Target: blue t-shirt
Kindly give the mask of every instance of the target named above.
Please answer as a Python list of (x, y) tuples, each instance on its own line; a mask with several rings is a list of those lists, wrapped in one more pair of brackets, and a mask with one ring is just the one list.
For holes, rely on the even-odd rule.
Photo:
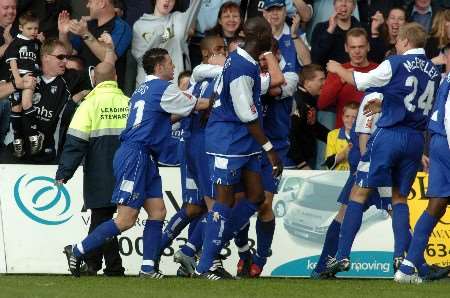
[(133, 143), (145, 146), (157, 159), (165, 147), (168, 140), (171, 136), (172, 131), (171, 114), (186, 116), (190, 114), (196, 104), (196, 99), (183, 93), (177, 86), (165, 80), (162, 80), (155, 76), (150, 75), (145, 82), (138, 87), (133, 94), (130, 100), (130, 110), (125, 130), (121, 133), (120, 140), (123, 143)]
[(260, 119), (261, 107), (260, 98), (261, 88), (259, 68), (258, 63), (244, 50), (240, 48), (230, 54), (225, 62), (222, 75), (215, 80), (214, 89), (214, 93), (218, 94), (217, 98), (214, 103), (205, 132), (207, 136), (205, 142), (206, 152), (209, 154), (222, 156), (235, 157), (253, 155), (261, 152), (261, 146), (250, 134), (247, 127), (247, 123)]

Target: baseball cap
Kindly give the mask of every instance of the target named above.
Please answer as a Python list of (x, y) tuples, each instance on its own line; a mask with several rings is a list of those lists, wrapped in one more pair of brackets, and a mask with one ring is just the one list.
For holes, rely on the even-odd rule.
[(272, 7), (282, 7), (286, 6), (285, 1), (286, 0), (264, 0), (264, 9), (268, 9)]

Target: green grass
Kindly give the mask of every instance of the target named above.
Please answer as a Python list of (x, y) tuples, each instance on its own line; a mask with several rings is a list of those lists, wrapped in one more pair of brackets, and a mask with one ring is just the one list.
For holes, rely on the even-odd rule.
[(216, 282), (201, 280), (171, 278), (156, 280), (140, 279), (136, 277), (118, 278), (94, 277), (85, 277), (78, 279), (66, 276), (40, 276), (6, 275), (0, 277), (0, 297), (119, 297), (123, 298), (156, 297), (193, 297), (198, 298), (209, 297), (213, 298), (236, 297), (250, 297), (254, 298), (273, 297), (339, 297), (343, 298), (352, 297), (406, 297), (410, 298), (421, 297), (450, 297), (450, 279), (442, 281), (419, 285), (399, 285), (390, 280), (345, 280), (319, 281), (304, 279), (272, 279), (221, 281)]

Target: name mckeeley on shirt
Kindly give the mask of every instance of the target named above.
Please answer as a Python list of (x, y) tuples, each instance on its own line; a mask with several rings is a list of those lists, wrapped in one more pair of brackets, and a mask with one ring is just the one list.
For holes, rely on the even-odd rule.
[(407, 60), (407, 61), (403, 63), (404, 67), (406, 68), (408, 72), (411, 72), (416, 69), (420, 69), (421, 70), (425, 73), (432, 79), (433, 79), (440, 75), (440, 74), (434, 66), (433, 64), (425, 60), (415, 56), (414, 60)]

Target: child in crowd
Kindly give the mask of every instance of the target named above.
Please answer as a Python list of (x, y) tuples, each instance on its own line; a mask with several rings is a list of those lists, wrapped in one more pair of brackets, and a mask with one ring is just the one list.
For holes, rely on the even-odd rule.
[(342, 118), (344, 125), (343, 127), (333, 130), (328, 133), (326, 151), (326, 159), (324, 164), (328, 169), (333, 170), (349, 170), (348, 157), (348, 153), (351, 147), (350, 140), (350, 131), (356, 119), (359, 107), (359, 103), (354, 102), (350, 102), (345, 105), (343, 111)]
[[(39, 62), (40, 41), (38, 40), (39, 26), (39, 18), (28, 12), (19, 17), (19, 28), (20, 32), (7, 49), (5, 53), (5, 61), (9, 65), (11, 74), (10, 79), (14, 86), (23, 80), (23, 76), (28, 75), (38, 76), (40, 60)], [(33, 101), (37, 101), (41, 98), (33, 98), (33, 90), (26, 89), (22, 90), (18, 90), (10, 96), (11, 106), (11, 122), (14, 133), (14, 139), (13, 143), (14, 155), (19, 158), (25, 155), (26, 151), (24, 142), (28, 140), (29, 152), (32, 155), (37, 154), (42, 148), (44, 135), (37, 130), (36, 123), (36, 112), (33, 106)]]

